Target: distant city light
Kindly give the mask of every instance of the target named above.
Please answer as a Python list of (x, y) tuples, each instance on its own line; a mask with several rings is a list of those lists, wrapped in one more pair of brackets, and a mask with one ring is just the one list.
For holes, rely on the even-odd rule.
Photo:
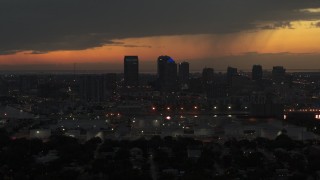
[(231, 109), (231, 106), (229, 106), (228, 109)]
[(194, 106), (194, 109), (198, 109), (198, 107), (196, 106)]
[(215, 107), (214, 105), (214, 109), (217, 109), (216, 105)]
[(41, 133), (39, 132), (41, 131), (36, 131), (37, 134)]
[(169, 116), (166, 117), (167, 120), (171, 120), (171, 117)]
[(156, 108), (154, 107), (152, 107), (152, 110), (156, 110)]
[(167, 110), (170, 110), (170, 107), (167, 107)]

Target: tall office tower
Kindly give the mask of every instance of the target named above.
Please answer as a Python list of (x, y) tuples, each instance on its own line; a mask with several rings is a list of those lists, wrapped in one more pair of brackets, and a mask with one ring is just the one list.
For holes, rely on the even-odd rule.
[(213, 82), (214, 74), (214, 69), (212, 68), (204, 68), (202, 72), (202, 81), (203, 85), (208, 84)]
[(206, 92), (208, 98), (208, 95), (212, 89), (211, 87), (215, 86), (214, 85), (213, 79), (214, 77), (214, 72), (213, 68), (204, 68), (202, 72), (201, 82), (202, 86), (202, 91)]
[(126, 87), (130, 87), (132, 86), (134, 87), (139, 85), (139, 67), (138, 56), (125, 56), (124, 59), (124, 84)]
[(262, 66), (260, 65), (253, 65), (252, 70), (252, 80), (258, 81), (262, 80), (263, 73)]
[(105, 100), (106, 96), (106, 92), (105, 79), (103, 75), (84, 75), (80, 77), (80, 94), (81, 98), (83, 101), (92, 102), (101, 102)]
[(286, 73), (286, 68), (285, 70), (283, 66), (274, 66), (272, 71), (272, 75), (273, 79), (284, 78)]
[(227, 69), (227, 81), (229, 85), (232, 83), (232, 77), (237, 76), (238, 75), (237, 68), (234, 68), (229, 66)]
[(179, 78), (180, 84), (183, 90), (186, 86), (188, 89), (189, 83), (189, 63), (187, 62), (183, 62), (179, 64)]
[(170, 92), (176, 91), (177, 87), (177, 65), (173, 59), (171, 57), (167, 56), (160, 56), (157, 61), (157, 65), (158, 65), (157, 69), (158, 73), (158, 85), (161, 91)]

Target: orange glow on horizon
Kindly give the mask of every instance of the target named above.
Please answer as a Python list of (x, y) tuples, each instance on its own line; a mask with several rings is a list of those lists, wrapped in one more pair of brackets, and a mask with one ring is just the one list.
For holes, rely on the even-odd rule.
[(310, 27), (311, 21), (292, 22), (294, 29), (284, 29), (262, 30), (254, 32), (245, 32), (221, 35), (196, 35), (164, 36), (138, 38), (118, 39), (114, 41), (121, 42), (127, 45), (135, 45), (136, 47), (123, 46), (117, 45), (107, 45), (100, 47), (83, 50), (71, 51), (56, 51), (43, 54), (32, 54), (29, 52), (22, 52), (11, 55), (4, 55), (0, 56), (0, 64), (6, 64), (10, 65), (21, 64), (59, 64), (82, 63), (97, 63), (101, 62), (122, 63), (124, 55), (138, 55), (141, 61), (154, 61), (160, 55), (169, 55), (178, 60), (208, 59), (216, 57), (220, 57), (234, 55), (240, 55), (247, 52), (270, 53), (288, 52), (297, 53), (320, 53), (320, 28)]

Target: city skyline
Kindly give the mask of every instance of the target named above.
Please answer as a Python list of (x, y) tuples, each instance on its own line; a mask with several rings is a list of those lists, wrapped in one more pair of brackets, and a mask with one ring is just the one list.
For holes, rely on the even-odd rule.
[(260, 64), (268, 70), (277, 65), (284, 66), (288, 69), (316, 69), (320, 56), (320, 49), (318, 45), (320, 41), (320, 4), (317, 0), (301, 1), (297, 0), (269, 1), (265, 0), (257, 2), (252, 0), (238, 1), (233, 0), (229, 1), (208, 0), (197, 2), (190, 0), (179, 2), (166, 1), (150, 2), (140, 0), (134, 2), (126, 1), (120, 2), (88, 1), (84, 0), (76, 1), (43, 1), (31, 0), (27, 2), (16, 0), (12, 1), (0, 0), (0, 9), (3, 14), (0, 19), (3, 25), (0, 31), (0, 70), (68, 70), (75, 62), (81, 70), (102, 70), (101, 64), (105, 65), (104, 69), (121, 72), (123, 56), (128, 55), (138, 55), (141, 62), (141, 70), (145, 72), (155, 72), (156, 60), (159, 55), (168, 55), (172, 57), (178, 62), (187, 61), (192, 64), (191, 71), (200, 70), (205, 66), (217, 69), (224, 69), (228, 66), (232, 66), (242, 69), (250, 69), (252, 64)]
[[(88, 64), (86, 63), (58, 64), (33, 64), (9, 65), (1, 65), (0, 69), (3, 73), (7, 72), (18, 73), (72, 73), (78, 74), (87, 73), (91, 74), (100, 73), (125, 73), (125, 68), (124, 64), (116, 64), (101, 62)], [(244, 72), (248, 73), (252, 71), (252, 66), (259, 66), (263, 67), (263, 71), (268, 72), (272, 72), (274, 67), (285, 67), (287, 71), (292, 73), (297, 72), (318, 72), (320, 71), (317, 67), (313, 67), (309, 69), (305, 69), (301, 67), (284, 66), (280, 64), (272, 64), (265, 66), (262, 65), (262, 63), (258, 63), (252, 64), (248, 63), (244, 66), (240, 66), (243, 68), (238, 68), (239, 66), (235, 66), (230, 63), (230, 64), (222, 66), (208, 66), (208, 64), (204, 64), (194, 67), (192, 62), (189, 72), (192, 73), (201, 73), (203, 70), (208, 68), (213, 70), (218, 73), (227, 73), (228, 69), (232, 67), (239, 69), (240, 72)], [(138, 73), (147, 74), (157, 74), (157, 61), (152, 61), (150, 62), (140, 62), (138, 70)], [(177, 61), (172, 58), (172, 59), (179, 64), (188, 63), (189, 67), (189, 61), (185, 60)], [(137, 56), (123, 56), (126, 57), (139, 57)], [(160, 57), (164, 55), (158, 56)]]
[(164, 0), (158, 1), (140, 0), (0, 0), (0, 179), (60, 179), (156, 180), (263, 179), (320, 179), (320, 61), (320, 0)]

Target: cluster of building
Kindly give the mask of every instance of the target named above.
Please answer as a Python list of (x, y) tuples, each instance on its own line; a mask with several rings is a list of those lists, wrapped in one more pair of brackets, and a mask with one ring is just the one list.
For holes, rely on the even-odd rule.
[[(164, 92), (176, 92), (179, 88), (179, 84), (182, 88), (188, 85), (189, 79), (189, 62), (183, 62), (179, 64), (179, 72), (178, 70), (178, 66), (176, 62), (169, 56), (160, 56), (157, 61), (157, 73), (156, 86), (157, 90)], [(124, 61), (124, 86), (128, 88), (137, 87), (139, 86), (139, 63), (138, 56), (125, 56)]]
[[(227, 74), (215, 73), (213, 68), (204, 68), (200, 76), (191, 77), (190, 75), (188, 62), (183, 62), (178, 64), (169, 56), (160, 56), (157, 60), (157, 73), (153, 88), (163, 94), (174, 93), (178, 94), (182, 92), (188, 94), (200, 94), (200, 96), (204, 95), (205, 103), (209, 102), (216, 105), (222, 103), (225, 109), (239, 101), (245, 109), (252, 104), (253, 115), (258, 116), (282, 116), (283, 112), (282, 104), (273, 93), (268, 93), (263, 90), (259, 90), (267, 83), (263, 77), (263, 70), (261, 65), (253, 65), (251, 75), (241, 72), (239, 73), (237, 68), (227, 67)], [(124, 59), (124, 88), (136, 88), (139, 84), (139, 63), (138, 56), (126, 56)], [(286, 70), (281, 66), (274, 66), (272, 72), (270, 79), (274, 84), (280, 84), (284, 85), (286, 83)], [(237, 107), (239, 111), (241, 108)], [(248, 96), (245, 99), (244, 96)], [(260, 99), (257, 102), (256, 99)]]
[[(244, 72), (232, 67), (228, 67), (225, 73), (217, 72), (212, 68), (205, 67), (200, 73), (190, 73), (190, 64), (186, 62), (178, 63), (169, 56), (160, 56), (157, 60), (157, 74), (145, 74), (139, 73), (139, 56), (124, 56), (124, 72), (119, 74), (113, 73), (101, 73), (81, 74), (77, 73), (61, 74), (3, 74), (0, 79), (0, 125), (5, 126), (15, 121), (19, 125), (9, 125), (13, 132), (24, 127), (33, 130), (32, 135), (42, 134), (37, 129), (51, 129), (50, 133), (65, 133), (69, 130), (74, 130), (71, 135), (77, 137), (89, 137), (103, 129), (108, 135), (117, 126), (116, 122), (127, 122), (129, 127), (133, 117), (142, 116), (158, 116), (169, 117), (189, 115), (194, 116), (202, 115), (225, 116), (233, 115), (242, 118), (265, 118), (292, 119), (292, 117), (300, 117), (297, 112), (306, 114), (300, 109), (319, 109), (320, 88), (319, 73), (298, 72), (288, 73), (284, 67), (276, 66), (270, 71), (264, 70), (261, 65), (253, 65), (251, 72)], [(310, 116), (312, 120), (320, 119), (320, 113), (314, 110)], [(92, 127), (82, 123), (87, 120), (91, 121)], [(66, 121), (71, 122), (72, 126), (66, 126)], [(29, 118), (30, 123), (19, 123), (28, 121), (22, 121)], [(89, 136), (84, 136), (85, 132)], [(100, 121), (105, 123), (101, 125)]]

